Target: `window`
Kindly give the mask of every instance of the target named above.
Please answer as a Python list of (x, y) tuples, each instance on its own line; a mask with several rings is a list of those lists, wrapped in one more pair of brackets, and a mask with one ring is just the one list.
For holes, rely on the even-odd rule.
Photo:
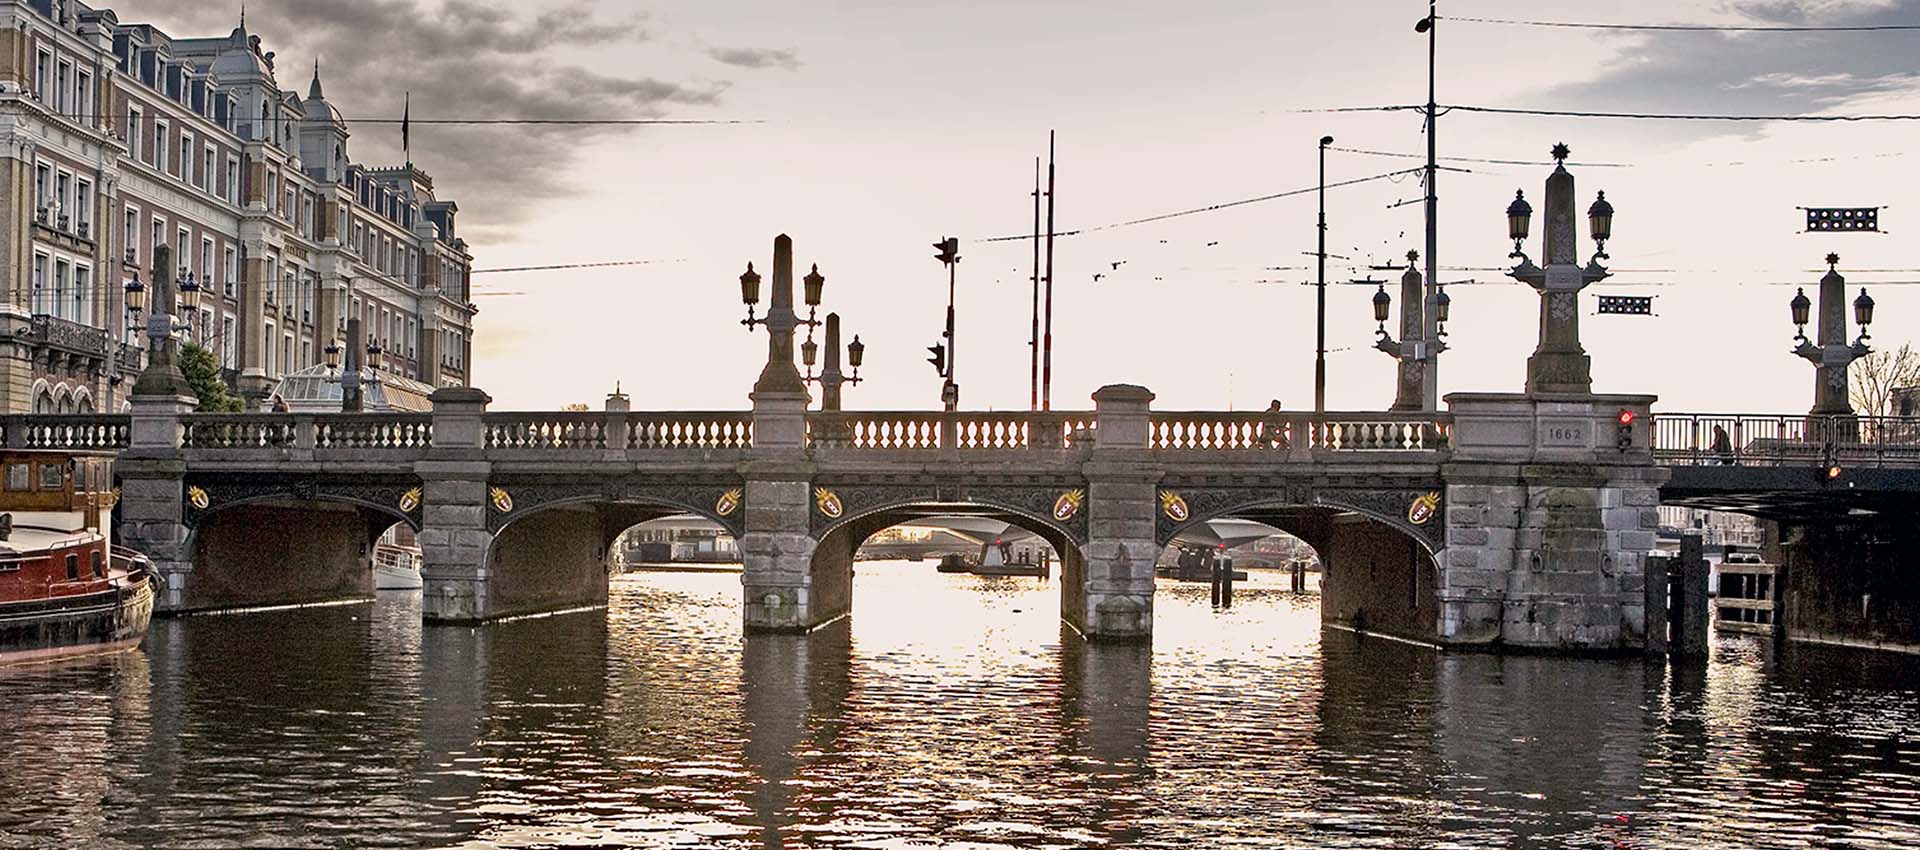
[(56, 111), (64, 114), (71, 115), (71, 107), (70, 84), (72, 77), (72, 66), (70, 62), (62, 60), (58, 63), (55, 80), (56, 89), (54, 106)]
[(48, 102), (47, 88), (51, 77), (53, 60), (51, 52), (45, 49), (38, 51), (34, 84), (34, 98), (44, 103)]
[(139, 232), (138, 234), (139, 211), (136, 207), (128, 206), (125, 211), (124, 220), (124, 243), (123, 248), (129, 260), (137, 264), (139, 255), (138, 248)]
[(93, 117), (92, 77), (89, 72), (82, 70), (77, 73), (76, 82), (75, 113), (82, 123), (90, 127), (97, 126), (101, 123), (98, 119)]
[(203, 151), (202, 167), (200, 172), (198, 186), (211, 194), (218, 194), (216, 182), (217, 173), (216, 164), (217, 150), (211, 145), (207, 145)]
[(106, 574), (104, 553), (100, 549), (96, 549), (91, 552), (91, 565), (92, 573), (95, 578), (104, 578)]
[(229, 202), (236, 205), (240, 204), (239, 177), (239, 162), (236, 157), (228, 156), (226, 164), (226, 182), (223, 188), (225, 196)]
[(30, 489), (31, 478), (30, 464), (25, 463), (11, 463), (6, 466), (6, 489), (21, 491)]
[(68, 219), (69, 225), (60, 225), (56, 220), (56, 225), (66, 229), (70, 224), (73, 207), (71, 197), (72, 176), (66, 172), (62, 171), (57, 173), (56, 182), (56, 192), (54, 200), (60, 218)]
[(130, 153), (137, 159), (143, 159), (139, 149), (142, 136), (139, 131), (141, 114), (138, 109), (130, 106), (127, 113), (125, 131), (122, 137), (127, 140), (133, 149)]
[(49, 297), (42, 305), (41, 310), (35, 312), (49, 312), (57, 317), (61, 317), (71, 273), (71, 264), (65, 259), (56, 259), (54, 263), (54, 272), (53, 287)]
[(35, 253), (33, 261), (32, 299), (31, 312), (37, 315), (46, 313), (44, 301), (47, 285), (47, 269), (49, 258), (46, 254)]
[(227, 313), (222, 316), (220, 345), (222, 366), (227, 369), (235, 369), (235, 347), (233, 343), (236, 334), (237, 318), (232, 313)]
[(282, 339), (282, 370), (291, 371), (297, 369), (300, 365), (293, 360), (294, 337), (290, 334), (285, 334)]
[(76, 228), (85, 227), (89, 231), (83, 234), (91, 239), (91, 215), (92, 185), (89, 180), (81, 179), (76, 182), (76, 189), (73, 220)]
[(45, 463), (40, 465), (40, 490), (63, 490), (64, 476), (64, 463)]
[(164, 122), (156, 120), (153, 138), (153, 160), (152, 165), (162, 172), (168, 172), (168, 148), (167, 144), (168, 130), (168, 125)]
[(205, 289), (211, 289), (213, 282), (212, 278), (214, 273), (213, 258), (214, 241), (210, 238), (202, 237), (198, 274), (205, 283)]
[(193, 136), (183, 131), (180, 135), (179, 142), (178, 176), (183, 182), (194, 183), (196, 178), (193, 173), (194, 159), (193, 153), (194, 143)]
[[(262, 355), (264, 361), (262, 365), (269, 377), (277, 376), (275, 360), (275, 353), (276, 347), (269, 343), (264, 345)], [(275, 325), (271, 322), (266, 322), (263, 339), (270, 340), (276, 335)]]
[(152, 221), (151, 231), (149, 243), (150, 250), (166, 245), (165, 232), (166, 223), (163, 217), (155, 216)]
[(90, 323), (92, 303), (91, 271), (90, 267), (77, 264), (74, 268), (74, 290), (69, 300), (71, 308), (67, 318), (77, 322)]
[(237, 265), (237, 259), (235, 251), (232, 247), (228, 247), (223, 250), (222, 284), (224, 293), (227, 297), (236, 297)]
[(178, 228), (176, 235), (176, 242), (172, 258), (176, 269), (190, 269), (192, 258), (189, 248), (190, 231), (183, 226)]
[(50, 195), (52, 175), (51, 169), (47, 165), (41, 164), (36, 166), (35, 177), (35, 186), (36, 204), (38, 208), (44, 209), (50, 208), (52, 199)]
[(68, 553), (65, 557), (65, 561), (67, 581), (74, 582), (80, 580), (79, 563), (79, 558), (77, 553)]

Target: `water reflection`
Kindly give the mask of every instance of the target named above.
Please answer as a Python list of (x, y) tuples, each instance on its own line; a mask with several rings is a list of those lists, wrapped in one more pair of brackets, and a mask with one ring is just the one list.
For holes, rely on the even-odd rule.
[(1213, 612), (1200, 585), (1162, 585), (1153, 645), (1089, 645), (1057, 622), (1058, 585), (934, 574), (927, 565), (863, 564), (856, 579), (856, 618), (804, 636), (740, 636), (737, 576), (659, 575), (617, 582), (610, 611), (467, 628), (421, 628), (416, 599), (402, 594), (368, 605), (160, 622), (144, 650), (93, 663), (0, 671), (0, 772), (13, 799), (0, 813), (0, 846), (791, 847), (1331, 846), (1902, 847), (1920, 843), (1920, 716), (1915, 659), (1849, 650), (1722, 641), (1710, 667), (1451, 654), (1320, 630), (1312, 602), (1254, 581), (1227, 612)]

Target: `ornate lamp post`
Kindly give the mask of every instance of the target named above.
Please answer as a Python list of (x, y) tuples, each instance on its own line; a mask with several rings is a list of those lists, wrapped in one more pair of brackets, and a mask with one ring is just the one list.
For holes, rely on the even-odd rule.
[(1789, 303), (1798, 343), (1793, 352), (1813, 363), (1817, 369), (1812, 415), (1850, 415), (1854, 413), (1848, 394), (1848, 370), (1852, 362), (1870, 353), (1868, 328), (1873, 318), (1874, 302), (1864, 289), (1853, 303), (1856, 323), (1860, 326), (1860, 336), (1850, 343), (1847, 339), (1845, 280), (1837, 271), (1838, 254), (1829, 253), (1825, 259), (1830, 268), (1820, 281), (1817, 341), (1809, 341), (1804, 332), (1812, 305), (1802, 288)]
[[(806, 381), (794, 364), (794, 330), (803, 323), (795, 314), (793, 302), (792, 239), (783, 233), (775, 239), (773, 283), (768, 312), (764, 319), (755, 319), (754, 308), (759, 299), (761, 278), (750, 263), (740, 278), (742, 298), (748, 309), (748, 315), (742, 322), (750, 331), (756, 326), (765, 326), (769, 336), (768, 359), (754, 387), (754, 394), (775, 393), (796, 394), (804, 398), (807, 393)], [(819, 275), (816, 265), (806, 281), (810, 311), (817, 306), (824, 283), (824, 277)], [(811, 318), (804, 323), (811, 326)]]
[(133, 393), (137, 396), (153, 396), (191, 399), (195, 394), (177, 366), (177, 332), (181, 327), (172, 312), (175, 302), (170, 267), (171, 249), (164, 245), (155, 245), (153, 253), (154, 264), (151, 272), (153, 295), (153, 308), (149, 312), (147, 331), (149, 339), (149, 356), (147, 366), (136, 381)]
[[(1425, 300), (1422, 274), (1414, 267), (1420, 255), (1416, 249), (1407, 252), (1408, 266), (1401, 279), (1401, 340), (1396, 340), (1385, 328), (1392, 300), (1382, 284), (1372, 299), (1375, 320), (1378, 324), (1376, 348), (1399, 360), (1395, 400), (1391, 409), (1397, 411), (1416, 411), (1426, 409), (1426, 381), (1431, 374), (1428, 367), (1434, 357), (1447, 349), (1444, 325), (1450, 311), (1450, 298), (1440, 289), (1433, 300), (1433, 321), (1429, 324), (1424, 307)], [(1425, 336), (1430, 325), (1434, 330), (1431, 339)]]
[(1577, 261), (1575, 179), (1563, 166), (1570, 150), (1562, 142), (1551, 149), (1557, 166), (1546, 182), (1546, 225), (1543, 237), (1545, 268), (1535, 265), (1521, 248), (1527, 237), (1532, 209), (1518, 192), (1508, 208), (1509, 237), (1516, 243), (1512, 256), (1521, 260), (1508, 274), (1534, 288), (1541, 296), (1540, 342), (1528, 361), (1527, 388), (1528, 394), (1587, 394), (1591, 392), (1591, 362), (1579, 340), (1579, 291), (1610, 274), (1598, 261), (1608, 257), (1603, 247), (1611, 235), (1613, 210), (1602, 194), (1588, 210), (1590, 234), (1597, 244), (1593, 257), (1582, 267)]
[(821, 410), (838, 412), (841, 408), (841, 386), (848, 383), (859, 384), (858, 368), (862, 364), (865, 346), (856, 336), (846, 349), (847, 361), (852, 370), (851, 375), (843, 374), (840, 367), (840, 321), (837, 313), (829, 313), (825, 319), (825, 363), (818, 377), (812, 375), (817, 349), (810, 337), (802, 347), (803, 361), (807, 368), (806, 381), (818, 383), (822, 388)]

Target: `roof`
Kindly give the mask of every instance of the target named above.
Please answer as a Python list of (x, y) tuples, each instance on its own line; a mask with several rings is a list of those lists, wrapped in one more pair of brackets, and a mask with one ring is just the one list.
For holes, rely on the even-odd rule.
[[(340, 381), (340, 368), (318, 364), (285, 375), (274, 390), (270, 403), (284, 403), (289, 412), (339, 412), (344, 394)], [(360, 371), (362, 384), (363, 409), (370, 412), (405, 411), (430, 412), (432, 387), (407, 377), (364, 366)]]

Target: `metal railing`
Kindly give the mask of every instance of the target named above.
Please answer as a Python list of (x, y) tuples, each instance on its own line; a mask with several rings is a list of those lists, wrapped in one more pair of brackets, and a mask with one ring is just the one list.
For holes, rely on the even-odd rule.
[(1680, 466), (1809, 466), (1920, 467), (1920, 417), (1892, 417), (1853, 415), (1807, 415), (1656, 413), (1651, 416), (1654, 457), (1661, 464)]

